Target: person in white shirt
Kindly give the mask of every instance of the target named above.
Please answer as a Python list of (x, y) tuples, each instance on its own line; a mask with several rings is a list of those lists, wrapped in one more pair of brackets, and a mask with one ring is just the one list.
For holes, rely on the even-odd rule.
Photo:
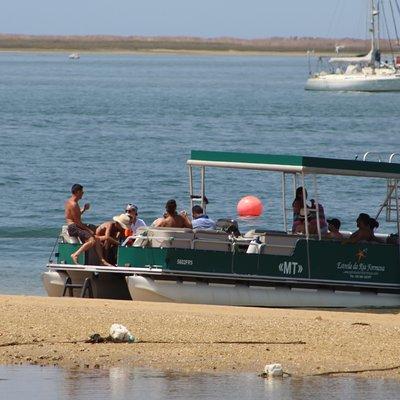
[(139, 227), (146, 226), (146, 224), (143, 220), (138, 218), (138, 208), (136, 205), (128, 203), (125, 210), (125, 213), (131, 217), (132, 223), (131, 228), (133, 236), (134, 235)]

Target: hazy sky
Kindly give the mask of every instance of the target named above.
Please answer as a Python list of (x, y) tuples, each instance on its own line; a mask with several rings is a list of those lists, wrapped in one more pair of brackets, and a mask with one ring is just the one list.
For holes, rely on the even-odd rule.
[(190, 36), (213, 37), (228, 36), (248, 38), (258, 38), (274, 36), (287, 36), (366, 37), (366, 14), (367, 0), (196, 0), (24, 0), (1, 0), (0, 25), (0, 33), (46, 34), (97, 34), (167, 36)]

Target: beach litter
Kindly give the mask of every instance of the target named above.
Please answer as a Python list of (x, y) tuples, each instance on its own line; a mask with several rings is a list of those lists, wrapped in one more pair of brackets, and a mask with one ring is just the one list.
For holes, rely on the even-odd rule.
[(110, 328), (110, 334), (106, 337), (102, 336), (98, 333), (91, 334), (85, 342), (94, 344), (101, 343), (136, 343), (140, 340), (132, 334), (126, 327), (120, 324), (112, 324)]
[(279, 377), (283, 377), (284, 374), (283, 369), (281, 364), (276, 363), (274, 364), (266, 364), (264, 368), (264, 372), (260, 375), (265, 378), (268, 378), (273, 377), (271, 378)]
[(131, 343), (135, 342), (136, 339), (126, 327), (120, 324), (112, 324), (110, 328), (110, 337), (116, 342), (126, 342)]

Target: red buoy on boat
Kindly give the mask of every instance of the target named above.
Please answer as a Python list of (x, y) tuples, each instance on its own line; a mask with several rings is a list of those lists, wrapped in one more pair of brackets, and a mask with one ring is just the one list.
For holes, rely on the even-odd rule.
[(258, 197), (249, 195), (244, 197), (238, 202), (237, 207), (237, 212), (239, 216), (244, 217), (257, 217), (261, 215), (263, 211), (263, 205), (261, 201)]

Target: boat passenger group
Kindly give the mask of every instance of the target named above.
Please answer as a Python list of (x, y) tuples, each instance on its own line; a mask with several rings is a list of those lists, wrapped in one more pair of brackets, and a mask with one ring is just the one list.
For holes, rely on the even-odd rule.
[(317, 220), (319, 220), (320, 231), (324, 238), (331, 239), (341, 240), (345, 243), (372, 242), (382, 243), (382, 240), (376, 237), (374, 233), (375, 229), (379, 227), (378, 221), (365, 213), (360, 213), (356, 221), (357, 230), (345, 239), (339, 230), (341, 225), (340, 220), (336, 218), (326, 219), (323, 206), (319, 203), (317, 208), (314, 198), (310, 200), (310, 205), (304, 203), (303, 198), (307, 199), (308, 194), (305, 188), (303, 197), (303, 187), (298, 187), (296, 191), (296, 196), (292, 204), (293, 210), (293, 220), (292, 233), (302, 234), (306, 233), (306, 220), (305, 215), (307, 211), (308, 234), (313, 235), (318, 234), (318, 224)]
[[(97, 226), (82, 223), (81, 215), (91, 207), (86, 203), (81, 209), (78, 202), (82, 199), (84, 193), (82, 185), (74, 184), (71, 189), (72, 196), (65, 202), (65, 215), (68, 233), (70, 236), (79, 238), (83, 244), (78, 250), (71, 255), (72, 261), (77, 265), (79, 255), (93, 247), (103, 265), (113, 265), (118, 245), (131, 236), (135, 235), (138, 228), (146, 225), (144, 221), (138, 218), (138, 208), (133, 204), (127, 204), (125, 212), (113, 217), (112, 221), (107, 221)], [(316, 235), (318, 231), (318, 218), (321, 235), (326, 239), (340, 240), (344, 243), (373, 242), (384, 243), (374, 235), (374, 231), (380, 224), (366, 213), (360, 213), (356, 221), (358, 229), (346, 239), (340, 232), (341, 221), (336, 218), (326, 220), (323, 206), (311, 199), (309, 204), (304, 204), (303, 198), (307, 199), (307, 191), (300, 186), (296, 191), (296, 196), (292, 204), (293, 210), (293, 219), (292, 234), (304, 234), (308, 230), (309, 235)], [(167, 201), (164, 215), (153, 222), (151, 226), (158, 227), (201, 229), (216, 229), (216, 223), (205, 214), (202, 207), (198, 205), (192, 207), (192, 221), (186, 212), (177, 213), (177, 203), (172, 199)]]
[[(103, 265), (113, 265), (112, 262), (115, 257), (115, 251), (118, 245), (125, 239), (135, 234), (138, 228), (146, 225), (144, 221), (138, 218), (138, 207), (133, 204), (127, 204), (125, 212), (113, 217), (112, 221), (107, 221), (97, 226), (82, 223), (81, 216), (91, 206), (87, 203), (81, 208), (78, 201), (82, 199), (84, 193), (83, 186), (79, 184), (74, 184), (71, 189), (71, 196), (65, 203), (65, 216), (68, 234), (72, 237), (77, 237), (82, 241), (83, 245), (75, 252), (71, 256), (72, 261), (77, 265), (79, 255), (93, 247), (94, 247), (100, 260)], [(162, 227), (200, 229), (215, 229), (216, 225), (214, 221), (204, 214), (202, 206), (196, 205), (192, 207), (192, 222), (185, 211), (178, 214), (176, 201), (173, 199), (167, 201), (164, 215), (160, 218), (156, 219), (152, 224), (153, 227)]]

